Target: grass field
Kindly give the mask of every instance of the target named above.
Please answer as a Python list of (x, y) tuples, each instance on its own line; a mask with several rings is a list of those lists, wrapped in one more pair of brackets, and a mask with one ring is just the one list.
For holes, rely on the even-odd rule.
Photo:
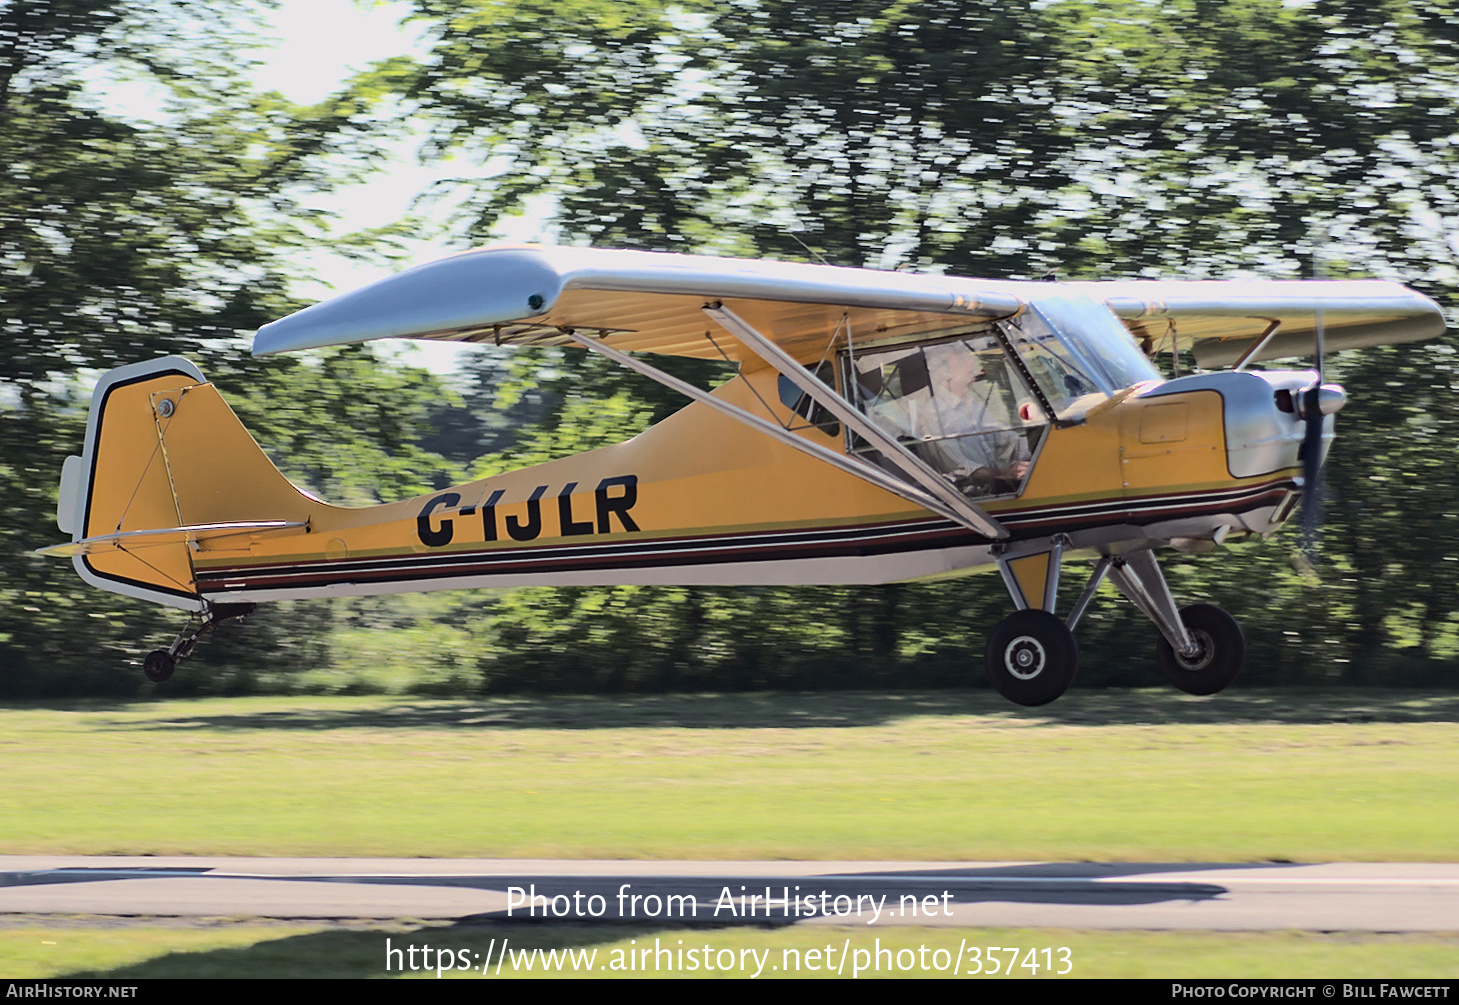
[[(1050, 708), (1021, 711), (981, 692), (419, 700), (395, 698), (268, 698), (0, 707), (0, 853), (517, 857), (1190, 861), (1451, 861), (1459, 851), (1459, 699), (1398, 691), (1251, 691), (1204, 701), (1161, 692), (1076, 692)], [(248, 925), (125, 926), (80, 919), (59, 927), (37, 920), (0, 930), (0, 976), (93, 973), (128, 975), (321, 972), (321, 952), (337, 976), (382, 975), (382, 931)], [(1073, 947), (1079, 976), (1459, 976), (1459, 938), (1123, 933), (998, 933), (939, 930), (934, 937), (882, 932), (883, 939), (942, 944), (948, 938)], [(621, 929), (577, 937), (571, 927), (539, 926), (522, 939), (585, 939), (605, 952), (628, 935)], [(825, 934), (750, 930), (714, 933), (717, 945), (821, 939)], [(703, 932), (649, 931), (647, 938), (703, 938)], [(401, 938), (430, 938), (420, 926), (397, 930)]]
[(1148, 692), (1077, 692), (1049, 710), (1023, 711), (977, 692), (509, 699), (465, 701), (364, 698), (227, 699), (0, 708), (0, 853), (169, 854), (749, 859), (1060, 859), (1112, 861), (1451, 860), (1459, 847), (1459, 698), (1406, 693), (1253, 692), (1213, 701)]

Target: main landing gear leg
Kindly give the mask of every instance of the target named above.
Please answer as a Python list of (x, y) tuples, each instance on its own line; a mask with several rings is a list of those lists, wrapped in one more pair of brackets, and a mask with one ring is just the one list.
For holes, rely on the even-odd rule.
[[(178, 661), (190, 655), (201, 636), (225, 621), (244, 617), (255, 609), (255, 604), (242, 604), (209, 604), (199, 619), (195, 616), (179, 634), (169, 648), (151, 651), (143, 660), (143, 672), (148, 681), (161, 684), (173, 676)], [(188, 631), (195, 623), (197, 627), (192, 632)]]
[(1054, 615), (1061, 557), (1068, 540), (1060, 536), (1051, 541), (1049, 550), (1013, 557), (998, 556), (998, 566), (1018, 610), (998, 624), (990, 636), (985, 651), (985, 662), (992, 685), (1003, 697), (1020, 705), (1037, 706), (1053, 701), (1065, 692), (1073, 680), (1078, 668), (1078, 649), (1071, 627)]
[(1244, 636), (1238, 623), (1229, 613), (1214, 605), (1198, 604), (1178, 610), (1152, 551), (1145, 550), (1114, 558), (1111, 562), (1110, 577), (1118, 589), (1161, 630), (1158, 653), (1160, 670), (1178, 689), (1194, 695), (1216, 694), (1230, 684), (1240, 670), (1245, 658)]

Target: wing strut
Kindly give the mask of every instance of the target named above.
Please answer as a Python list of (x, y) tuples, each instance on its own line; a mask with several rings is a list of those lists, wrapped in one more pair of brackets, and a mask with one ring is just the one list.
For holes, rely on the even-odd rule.
[[(1252, 345), (1242, 353), (1231, 369), (1238, 371), (1242, 371), (1272, 339), (1281, 325), (1281, 320), (1272, 320), (1268, 326)], [(1172, 349), (1173, 354), (1178, 351), (1178, 347), (1173, 344)]]
[(834, 416), (879, 450), (886, 459), (897, 466), (911, 482), (942, 503), (941, 512), (950, 512), (958, 522), (994, 540), (1002, 540), (1009, 536), (1007, 530), (984, 510), (969, 501), (948, 481), (903, 445), (876, 425), (832, 388), (821, 381), (775, 343), (766, 338), (728, 308), (720, 304), (710, 304), (703, 308), (704, 312)]
[[(704, 404), (782, 443), (955, 522), (985, 533), (982, 527), (973, 526), (961, 514), (926, 492), (891, 473), (798, 436), (778, 424), (762, 418), (667, 373), (641, 360), (570, 329), (563, 329), (563, 333), (575, 342), (694, 400)], [(999, 528), (998, 538), (1008, 536)]]

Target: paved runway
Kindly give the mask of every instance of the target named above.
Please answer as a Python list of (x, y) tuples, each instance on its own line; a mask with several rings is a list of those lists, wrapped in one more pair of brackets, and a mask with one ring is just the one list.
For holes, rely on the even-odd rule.
[(269, 859), (0, 856), (0, 915), (35, 914), (176, 917), (250, 917), (304, 919), (459, 919), (669, 924), (1018, 926), (1105, 929), (1299, 930), (1380, 932), (1459, 931), (1459, 864), (1095, 864), (900, 862), (681, 862), (391, 859)]

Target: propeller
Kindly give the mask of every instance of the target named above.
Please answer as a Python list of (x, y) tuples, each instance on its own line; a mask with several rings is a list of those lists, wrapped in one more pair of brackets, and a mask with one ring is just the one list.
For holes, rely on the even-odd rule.
[(1315, 334), (1316, 377), (1313, 384), (1298, 395), (1300, 414), (1305, 423), (1302, 450), (1304, 486), (1302, 524), (1302, 557), (1310, 569), (1318, 549), (1318, 533), (1321, 521), (1323, 453), (1323, 429), (1326, 416), (1336, 413), (1346, 402), (1346, 393), (1339, 384), (1324, 384), (1324, 313), (1320, 300), (1316, 309)]
[(1305, 423), (1305, 430), (1302, 448), (1304, 484), (1303, 507), (1301, 523), (1302, 549), (1309, 562), (1315, 555), (1321, 515), (1321, 452), (1324, 418), (1320, 406), (1321, 380), (1319, 375), (1318, 381), (1301, 394)]
[(1305, 425), (1303, 447), (1304, 492), (1302, 522), (1302, 547), (1310, 562), (1316, 553), (1321, 504), (1322, 438), (1324, 419), (1320, 404), (1324, 372), (1324, 311), (1319, 299), (1315, 319), (1315, 347), (1316, 377), (1312, 386), (1302, 394)]

